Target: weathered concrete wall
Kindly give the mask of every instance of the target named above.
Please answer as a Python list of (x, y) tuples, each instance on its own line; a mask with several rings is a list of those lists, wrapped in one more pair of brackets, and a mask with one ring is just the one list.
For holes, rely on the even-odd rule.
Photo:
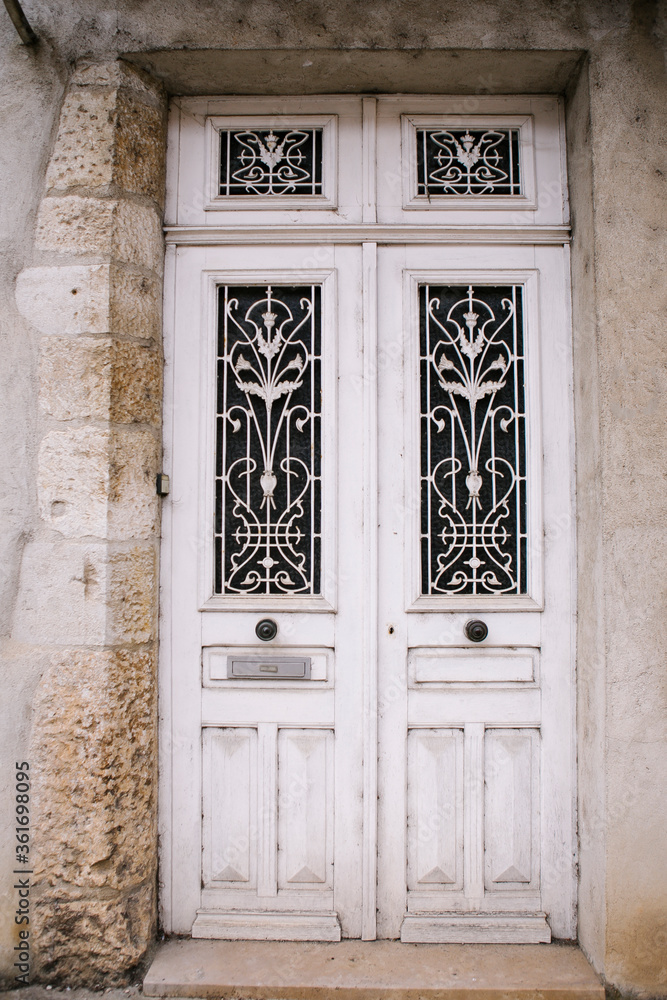
[(594, 264), (595, 232), (589, 66), (588, 60), (572, 83), (567, 106), (568, 172), (570, 180), (570, 208), (573, 233), (572, 256), (573, 342), (575, 385), (575, 427), (587, 429), (576, 437), (576, 470), (578, 594), (577, 668), (579, 885), (579, 936), (597, 969), (604, 968), (605, 930), (605, 782), (601, 779), (605, 765), (605, 715), (606, 707), (604, 617), (604, 570), (602, 537), (599, 525), (599, 489), (601, 469), (597, 356), (596, 274)]
[(647, 3), (632, 9), (632, 30), (621, 39), (601, 39), (591, 71), (591, 119), (594, 147), (595, 255), (601, 455), (599, 497), (603, 553), (605, 674), (605, 790), (606, 888), (605, 975), (624, 989), (640, 984), (654, 994), (667, 993), (667, 865), (666, 860), (667, 798), (657, 791), (666, 779), (667, 653), (666, 583), (664, 567), (667, 520), (667, 391), (667, 289), (665, 283), (667, 219), (667, 99), (664, 56), (651, 33), (653, 7)]
[[(119, 68), (78, 73), (59, 114), (70, 63), (86, 57), (109, 66), (123, 52), (164, 78), (175, 92), (289, 87), (311, 91), (402, 88), (473, 91), (568, 88), (569, 163), (574, 227), (573, 264), (579, 517), (580, 940), (597, 967), (616, 987), (648, 996), (667, 995), (667, 886), (665, 777), (667, 772), (664, 591), (666, 438), (664, 378), (665, 117), (664, 4), (625, 0), (589, 2), (422, 0), (226, 2), (87, 2), (85, 8), (58, 0), (24, 3), (42, 42), (36, 50), (24, 50), (0, 9), (3, 198), (0, 202), (0, 259), (3, 426), (0, 435), (2, 594), (0, 655), (10, 711), (3, 732), (1, 771), (8, 802), (14, 761), (30, 753), (39, 779), (35, 823), (43, 949), (45, 974), (110, 977), (142, 957), (154, 920), (154, 578), (157, 514), (152, 488), (159, 420), (155, 388), (159, 377), (156, 319), (159, 294), (160, 98), (148, 80)], [(0, 938), (2, 968), (12, 974), (12, 822), (1, 833)], [(588, 53), (583, 73), (566, 80), (581, 51)], [(124, 137), (149, 137), (146, 146), (123, 149)]]
[(0, 744), (0, 967), (5, 975), (13, 976), (14, 946), (16, 942), (14, 874), (15, 833), (12, 811), (15, 762), (24, 760), (28, 751), (31, 711), (35, 688), (48, 661), (48, 653), (31, 643), (27, 647), (13, 639), (11, 629), (23, 548), (38, 523), (36, 500), (36, 461), (38, 413), (37, 338), (18, 311), (14, 297), (16, 275), (31, 260), (35, 223), (67, 75), (66, 68), (47, 46), (29, 54), (19, 43), (10, 24), (0, 22), (0, 210), (0, 351), (0, 553), (0, 666), (3, 693)]

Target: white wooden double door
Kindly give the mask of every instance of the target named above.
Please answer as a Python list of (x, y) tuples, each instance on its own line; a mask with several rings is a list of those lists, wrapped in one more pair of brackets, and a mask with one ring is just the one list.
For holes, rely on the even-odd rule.
[[(163, 912), (169, 930), (206, 937), (314, 940), (401, 938), (406, 941), (542, 941), (575, 935), (573, 802), (571, 434), (566, 257), (561, 246), (390, 245), (364, 244), (178, 247), (169, 258), (170, 282), (177, 292), (168, 330), (166, 462), (173, 484), (164, 514), (162, 650), (172, 669), (162, 690), (162, 711), (171, 719), (162, 747)], [(464, 631), (470, 619), (485, 623), (487, 637), (475, 642)], [(266, 618), (277, 625), (275, 639), (259, 640), (255, 628)], [(250, 469), (262, 486), (253, 502)]]

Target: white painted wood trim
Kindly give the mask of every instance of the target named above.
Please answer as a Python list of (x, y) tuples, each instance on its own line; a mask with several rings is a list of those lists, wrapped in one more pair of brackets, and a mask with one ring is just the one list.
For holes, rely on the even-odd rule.
[(430, 119), (434, 123), (457, 121), (461, 124), (494, 121), (516, 125), (524, 122), (520, 137), (526, 163), (524, 196), (486, 196), (479, 198), (456, 196), (437, 196), (431, 199), (414, 197), (416, 189), (406, 177), (413, 168), (411, 161), (401, 163), (400, 176), (396, 165), (378, 175), (378, 218), (384, 223), (432, 224), (436, 221), (465, 225), (479, 220), (484, 208), (487, 222), (511, 227), (557, 225), (568, 222), (562, 192), (564, 174), (561, 169), (562, 139), (559, 129), (562, 101), (559, 97), (508, 96), (496, 97), (469, 95), (462, 97), (443, 97), (411, 95), (378, 96), (378, 161), (387, 164), (398, 164), (409, 144), (405, 137), (406, 128), (412, 128), (406, 121)]
[(258, 749), (259, 773), (263, 780), (258, 785), (258, 809), (259, 839), (257, 893), (259, 897), (274, 897), (278, 894), (277, 855), (277, 771), (278, 765), (277, 752), (277, 737), (278, 727), (276, 723), (260, 722), (258, 726)]
[(377, 126), (376, 122), (377, 108), (377, 99), (365, 96), (362, 100), (362, 216), (363, 224), (375, 224), (377, 220), (376, 161), (377, 157)]
[[(164, 217), (165, 223), (171, 220), (178, 221), (179, 172), (181, 151), (179, 142), (181, 129), (181, 107), (179, 101), (175, 100), (170, 102), (168, 114), (167, 136), (166, 171), (169, 180), (166, 186)], [(166, 270), (164, 287), (166, 295), (169, 286), (166, 280)], [(169, 290), (169, 294), (173, 294), (173, 290)]]
[[(160, 921), (166, 932), (171, 933), (173, 912), (172, 893), (174, 877), (173, 804), (174, 779), (173, 772), (173, 726), (175, 722), (172, 682), (172, 635), (175, 625), (172, 607), (173, 537), (171, 495), (163, 499), (161, 508), (160, 583), (158, 675), (159, 722), (158, 737), (158, 832), (160, 848), (159, 887), (159, 901)], [(164, 362), (163, 395), (163, 441), (162, 470), (170, 475), (172, 471), (172, 450), (174, 415), (174, 326), (176, 287), (176, 248), (170, 247), (166, 251), (164, 293), (164, 333), (163, 340)]]
[(479, 909), (484, 896), (484, 723), (466, 723), (464, 732), (464, 892), (474, 909)]
[(362, 940), (374, 940), (376, 936), (377, 854), (378, 732), (378, 536), (378, 474), (377, 321), (377, 244), (364, 242), (362, 250), (363, 294), (364, 474), (364, 536), (363, 569), (367, 599), (364, 610), (364, 625), (363, 752), (363, 843)]
[(437, 244), (452, 245), (479, 244), (562, 245), (570, 243), (571, 235), (570, 226), (560, 225), (451, 225), (426, 224), (422, 225), (400, 224), (342, 223), (304, 225), (296, 223), (291, 225), (278, 224), (262, 226), (231, 224), (227, 225), (193, 226), (181, 225), (164, 227), (166, 244), (197, 246), (236, 244), (255, 244), (259, 245), (336, 243), (340, 245), (373, 242), (380, 244)]
[(545, 373), (555, 370), (561, 371), (561, 379), (543, 382), (545, 410), (551, 417), (544, 427), (544, 474), (551, 477), (555, 489), (545, 493), (545, 556), (552, 569), (545, 576), (545, 607), (554, 609), (554, 614), (544, 616), (542, 640), (542, 694), (544, 710), (542, 720), (542, 786), (545, 793), (541, 804), (542, 826), (542, 907), (547, 912), (554, 937), (566, 938), (576, 937), (576, 907), (577, 891), (575, 670), (576, 648), (576, 568), (574, 444), (572, 342), (568, 253), (536, 247), (535, 258), (540, 271), (551, 276), (550, 282), (541, 281), (541, 308), (550, 317), (551, 335), (542, 339), (543, 365)]
[(409, 915), (405, 917), (401, 929), (401, 941), (409, 943), (436, 943), (471, 944), (550, 943), (551, 933), (544, 913), (508, 914), (484, 914), (476, 913), (469, 915), (456, 914), (428, 915)]
[(205, 910), (198, 913), (192, 929), (192, 937), (231, 940), (331, 941), (341, 941), (341, 930), (337, 915), (333, 913), (304, 912), (280, 913), (257, 913), (250, 911), (223, 911)]
[[(164, 442), (164, 468), (171, 476), (171, 492), (163, 508), (163, 556), (169, 555), (161, 573), (171, 569), (169, 577), (162, 575), (163, 612), (171, 617), (161, 638), (166, 644), (161, 646), (160, 716), (165, 720), (161, 733), (162, 746), (170, 758), (168, 768), (171, 784), (163, 811), (170, 825), (161, 855), (161, 871), (171, 872), (171, 891), (164, 901), (165, 925), (172, 933), (188, 934), (201, 900), (202, 795), (201, 698), (197, 687), (193, 690), (190, 671), (179, 669), (182, 664), (200, 664), (201, 626), (196, 612), (197, 572), (196, 547), (188, 548), (176, 543), (192, 532), (190, 518), (199, 509), (199, 450), (187, 449), (187, 442), (196, 439), (199, 428), (198, 412), (183, 406), (182, 400), (198, 395), (201, 350), (200, 309), (196, 307), (188, 325), (185, 318), (187, 302), (198, 302), (200, 295), (199, 273), (205, 253), (199, 249), (167, 255), (171, 283), (165, 283), (164, 351), (166, 360)], [(189, 344), (175, 331), (191, 327), (195, 333)]]

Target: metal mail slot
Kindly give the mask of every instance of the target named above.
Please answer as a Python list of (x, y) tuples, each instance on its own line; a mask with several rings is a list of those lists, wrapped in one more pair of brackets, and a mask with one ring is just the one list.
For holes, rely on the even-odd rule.
[(227, 678), (266, 679), (280, 679), (303, 680), (310, 679), (311, 671), (311, 657), (301, 657), (278, 656), (254, 657), (227, 656)]

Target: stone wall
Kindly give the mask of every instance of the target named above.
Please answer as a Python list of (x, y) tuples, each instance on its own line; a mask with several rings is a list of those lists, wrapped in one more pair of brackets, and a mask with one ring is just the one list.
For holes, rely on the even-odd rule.
[[(0, 8), (0, 166), (4, 196), (0, 201), (0, 388), (0, 660), (8, 710), (0, 747), (0, 789), (9, 802), (14, 760), (30, 756), (35, 775), (36, 925), (42, 978), (98, 983), (126, 975), (151, 942), (155, 917), (155, 648), (158, 509), (153, 486), (159, 455), (161, 210), (164, 143), (164, 100), (156, 77), (174, 92), (381, 89), (566, 92), (571, 195), (579, 559), (578, 685), (580, 849), (579, 942), (612, 986), (644, 997), (667, 996), (666, 711), (665, 527), (665, 298), (665, 6), (651, 0), (534, 0), (518, 5), (508, 0), (367, 0), (192, 3), (88, 0), (84, 7), (56, 0), (24, 1), (41, 45), (24, 50)], [(7, 809), (0, 820), (0, 971), (13, 976), (12, 823)], [(153, 80), (117, 61), (119, 55), (152, 72)]]
[(17, 278), (16, 299), (20, 312), (39, 336), (39, 443), (37, 453), (37, 502), (41, 524), (24, 551), (13, 629), (15, 642), (38, 645), (45, 666), (34, 696), (32, 738), (27, 756), (33, 776), (32, 810), (36, 825), (33, 854), (32, 929), (34, 970), (39, 978), (90, 984), (126, 976), (145, 953), (155, 934), (156, 848), (156, 652), (159, 513), (155, 482), (160, 460), (162, 211), (164, 191), (165, 101), (161, 89), (136, 69), (115, 62), (78, 65), (67, 90), (36, 225), (36, 266), (25, 268)]

